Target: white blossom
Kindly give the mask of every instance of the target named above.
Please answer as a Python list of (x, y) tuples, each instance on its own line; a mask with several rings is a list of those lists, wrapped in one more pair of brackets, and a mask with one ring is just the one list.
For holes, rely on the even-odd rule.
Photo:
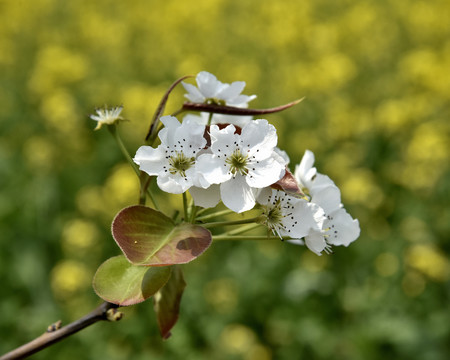
[[(196, 77), (197, 87), (189, 83), (181, 82), (188, 93), (184, 96), (190, 101), (196, 103), (201, 103), (231, 106), (241, 108), (247, 108), (250, 101), (256, 98), (256, 95), (249, 96), (241, 94), (245, 86), (245, 82), (241, 81), (237, 81), (230, 84), (220, 82), (214, 75), (205, 71), (201, 71)], [(188, 115), (196, 118), (196, 121), (204, 125), (211, 124), (233, 124), (242, 128), (250, 121), (252, 120), (252, 116), (242, 116), (219, 114), (211, 114), (204, 112), (199, 115)]]
[(277, 141), (276, 129), (265, 120), (261, 119), (247, 124), (242, 130), (240, 134), (236, 133), (236, 129), (232, 124), (220, 130), (217, 125), (211, 125), (210, 129), (211, 145), (210, 149), (212, 153), (200, 155), (197, 161), (197, 168), (203, 179), (211, 184), (220, 184), (220, 193), (223, 204), (232, 210), (239, 213), (254, 208), (257, 190), (268, 186), (276, 182), (284, 176), (285, 170), (285, 162), (281, 156), (277, 155), (274, 151)]
[(305, 237), (313, 231), (320, 232), (325, 218), (323, 210), (317, 205), (302, 199), (291, 196), (282, 191), (269, 188), (265, 188), (259, 194), (257, 200), (263, 209), (264, 224), (275, 234), (281, 237), (287, 236), (294, 239)]
[(123, 106), (116, 106), (118, 107), (113, 107), (109, 109), (105, 107), (106, 108), (98, 108), (95, 110), (97, 114), (98, 115), (89, 115), (89, 117), (93, 120), (97, 121), (97, 125), (94, 130), (96, 130), (100, 129), (103, 124), (110, 125), (114, 124), (114, 123), (124, 119), (120, 116), (121, 111), (123, 110)]
[(139, 165), (141, 170), (151, 175), (157, 176), (157, 183), (161, 190), (171, 193), (177, 194), (182, 193), (189, 189), (193, 185), (202, 182), (197, 178), (196, 165), (197, 154), (205, 147), (206, 143), (204, 136), (205, 127), (189, 121), (185, 121), (181, 125), (175, 117), (171, 116), (165, 116), (160, 118), (165, 127), (158, 133), (161, 143), (156, 149), (149, 146), (143, 146), (139, 148), (133, 160)]
[[(302, 189), (306, 193), (310, 195), (310, 202), (322, 208), (326, 217), (320, 230), (314, 229), (305, 237), (306, 244), (311, 243), (319, 244), (324, 242), (328, 245), (342, 245), (347, 246), (359, 237), (360, 229), (358, 220), (353, 218), (347, 213), (342, 204), (340, 190), (328, 176), (318, 173), (314, 166), (314, 154), (307, 149), (300, 163), (296, 168), (295, 173), (295, 177)], [(325, 246), (321, 251), (314, 251), (319, 254), (323, 250), (328, 251), (329, 247)], [(296, 243), (301, 243), (297, 240)], [(321, 248), (321, 245), (316, 248)]]
[(256, 98), (256, 95), (247, 96), (241, 94), (245, 86), (245, 82), (241, 81), (237, 81), (230, 84), (220, 82), (214, 75), (205, 71), (201, 71), (196, 77), (197, 86), (183, 82), (181, 83), (189, 93), (184, 96), (192, 102), (199, 103), (210, 103), (220, 105), (225, 105), (239, 107), (245, 107), (248, 102)]

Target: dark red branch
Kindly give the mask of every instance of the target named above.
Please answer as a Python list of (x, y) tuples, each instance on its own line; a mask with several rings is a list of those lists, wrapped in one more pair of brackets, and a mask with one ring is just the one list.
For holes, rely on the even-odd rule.
[(214, 113), (224, 114), (231, 115), (240, 115), (245, 116), (252, 115), (261, 115), (273, 113), (282, 111), (291, 107), (297, 104), (303, 100), (303, 98), (294, 101), (287, 104), (272, 108), (264, 109), (257, 109), (241, 108), (228, 106), (224, 106), (212, 104), (199, 103), (185, 102), (182, 108), (183, 111), (194, 111)]

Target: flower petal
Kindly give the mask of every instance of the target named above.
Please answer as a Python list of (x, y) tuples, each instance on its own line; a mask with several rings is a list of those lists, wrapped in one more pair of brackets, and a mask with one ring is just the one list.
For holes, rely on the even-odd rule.
[(230, 209), (238, 213), (252, 209), (255, 205), (256, 189), (249, 187), (246, 182), (244, 177), (240, 175), (236, 175), (235, 177), (225, 182), (220, 185), (220, 190), (222, 202)]
[(211, 154), (202, 154), (197, 158), (196, 165), (196, 169), (200, 174), (209, 184), (219, 184), (224, 182), (230, 179), (231, 175), (228, 173), (228, 169), (225, 163), (225, 158), (223, 157), (220, 158)]
[(310, 150), (306, 150), (302, 159), (299, 165), (297, 165), (295, 171), (294, 175), (298, 182), (305, 187), (309, 187), (308, 185), (312, 178), (316, 175), (317, 171), (313, 166), (315, 160), (314, 155)]
[(149, 146), (142, 146), (138, 149), (134, 158), (133, 159), (134, 162), (139, 165), (140, 170), (144, 171), (150, 175), (158, 175), (163, 172), (163, 168), (166, 164), (165, 153), (161, 145), (155, 149)]
[(277, 161), (273, 158), (267, 158), (269, 159), (262, 160), (257, 164), (250, 165), (249, 173), (246, 177), (247, 184), (252, 187), (258, 188), (262, 188), (271, 185), (275, 183), (283, 177), (285, 173), (285, 166)]
[(243, 151), (250, 156), (254, 156), (257, 160), (266, 158), (272, 155), (273, 150), (277, 143), (277, 136), (275, 127), (267, 122), (269, 121), (262, 119), (258, 119), (249, 123), (242, 129), (241, 136), (241, 142), (243, 146)]
[(360, 228), (358, 219), (353, 219), (346, 211), (343, 207), (335, 212), (331, 215), (331, 219), (325, 221), (324, 226), (330, 228), (327, 233), (327, 243), (335, 245), (341, 245), (348, 246), (352, 242), (358, 238), (360, 234)]
[(216, 206), (220, 201), (220, 185), (211, 185), (209, 188), (205, 189), (197, 187), (190, 187), (189, 191), (194, 200), (194, 204), (197, 206), (200, 206), (204, 208), (210, 208)]
[(177, 174), (174, 175), (170, 174), (165, 174), (157, 177), (157, 183), (161, 190), (170, 193), (175, 194), (179, 194), (183, 193), (187, 190), (192, 186), (192, 182), (188, 178), (184, 178)]
[(269, 187), (264, 187), (266, 188), (258, 189), (257, 197), (256, 198), (258, 203), (262, 205), (266, 205), (270, 202), (274, 192), (274, 190)]
[(313, 230), (321, 232), (324, 215), (324, 213), (322, 209), (316, 205), (301, 199), (295, 199), (297, 200), (294, 204), (294, 208), (289, 215), (288, 213), (283, 221), (286, 230), (281, 232), (284, 236), (288, 236), (294, 238), (301, 238), (306, 236)]
[(207, 125), (209, 117), (209, 113), (203, 112), (202, 111), (199, 115), (189, 114), (185, 115), (183, 118), (183, 124), (185, 121), (194, 122), (200, 125)]
[(206, 144), (206, 139), (204, 138), (205, 126), (198, 124), (194, 121), (187, 119), (179, 127), (175, 129), (173, 139), (174, 144), (171, 146), (174, 150), (183, 152), (186, 157), (190, 157), (194, 156), (204, 148)]
[(164, 128), (159, 131), (158, 135), (161, 141), (161, 143), (170, 147), (174, 147), (173, 146), (175, 142), (174, 137), (176, 129), (180, 127), (181, 125), (177, 118), (172, 116), (164, 116), (159, 119), (164, 124)]
[(315, 253), (320, 256), (322, 251), (326, 249), (327, 247), (327, 243), (324, 238), (323, 234), (319, 231), (315, 230), (311, 230), (311, 231), (305, 238), (305, 243), (308, 248)]
[(234, 99), (242, 92), (245, 87), (245, 82), (241, 81), (237, 81), (230, 84), (227, 88), (221, 89), (223, 90), (218, 93), (217, 92), (217, 97), (227, 102), (227, 105), (229, 105), (228, 101), (232, 101)]
[(199, 89), (202, 95), (206, 98), (212, 98), (216, 97), (218, 93), (222, 91), (227, 85), (222, 83), (212, 74), (206, 71), (202, 71), (197, 75), (196, 80)]
[(337, 187), (333, 185), (328, 186), (323, 188), (319, 191), (317, 191), (312, 195), (311, 202), (316, 204), (323, 208), (326, 214), (330, 214), (335, 211), (339, 209), (341, 205), (341, 196), (340, 191)]
[(182, 84), (185, 89), (189, 93), (184, 95), (189, 101), (196, 103), (202, 103), (205, 101), (205, 97), (202, 94), (198, 88), (193, 85), (188, 83), (182, 82)]
[(291, 239), (287, 240), (287, 242), (297, 245), (305, 245), (305, 244), (304, 240), (300, 239)]
[(235, 147), (235, 142), (236, 144), (240, 136), (237, 134), (235, 134), (236, 129), (233, 125), (229, 125), (221, 130), (217, 125), (211, 125), (210, 128), (211, 145), (211, 149), (216, 155), (221, 156), (225, 156), (230, 154), (234, 151)]
[(236, 107), (247, 108), (248, 106), (248, 102), (252, 101), (253, 100), (258, 96), (254, 95), (248, 96), (246, 95), (240, 95), (235, 98), (234, 99), (227, 102), (227, 105)]

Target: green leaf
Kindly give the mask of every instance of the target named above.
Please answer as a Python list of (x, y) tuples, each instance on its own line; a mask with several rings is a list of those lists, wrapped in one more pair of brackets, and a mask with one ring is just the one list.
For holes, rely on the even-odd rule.
[(183, 293), (186, 285), (180, 266), (174, 266), (169, 280), (166, 284), (154, 297), (154, 309), (157, 315), (157, 320), (161, 335), (163, 339), (168, 339), (171, 335), (170, 331), (176, 323), (178, 319), (181, 299)]
[(129, 261), (122, 255), (107, 259), (98, 269), (93, 280), (93, 287), (98, 296), (104, 300), (122, 306), (127, 306), (136, 304), (142, 302), (153, 295), (164, 286), (170, 277), (171, 271), (171, 267), (157, 267), (137, 266), (129, 263)]
[(112, 228), (112, 233), (115, 240), (128, 260), (135, 265), (146, 265), (161, 266), (186, 263), (192, 261), (204, 252), (210, 245), (212, 241), (211, 233), (203, 227), (187, 223), (183, 223), (176, 226), (172, 220), (160, 212), (148, 207), (137, 205), (126, 208), (119, 212), (113, 221)]

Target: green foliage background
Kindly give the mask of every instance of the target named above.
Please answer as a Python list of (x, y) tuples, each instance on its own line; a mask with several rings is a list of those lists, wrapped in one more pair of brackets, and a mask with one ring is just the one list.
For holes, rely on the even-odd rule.
[[(167, 343), (160, 340), (150, 301), (125, 310), (125, 318), (117, 324), (98, 324), (36, 355), (35, 359), (310, 359), (400, 359), (441, 360), (450, 358), (449, 264), (449, 187), (450, 3), (445, 0), (244, 1), (230, 0), (167, 1), (0, 0), (0, 353), (6, 352), (37, 336), (58, 318), (66, 323), (81, 316), (99, 303), (90, 286), (95, 269), (107, 258), (120, 253), (110, 234), (110, 223), (118, 209), (137, 202), (138, 182), (106, 130), (92, 132), (95, 123), (86, 116), (97, 106), (124, 104), (127, 121), (119, 127), (131, 153), (141, 145), (152, 114), (165, 89), (178, 77), (207, 69), (224, 82), (247, 81), (246, 93), (259, 95), (250, 105), (260, 108), (276, 106), (306, 95), (300, 106), (266, 118), (278, 128), (280, 147), (288, 151), (294, 166), (308, 148), (316, 154), (318, 171), (328, 174), (342, 190), (344, 203), (351, 214), (360, 219), (362, 235), (350, 248), (335, 248), (334, 254), (318, 257), (304, 248), (280, 242), (215, 243), (201, 258), (183, 268), (188, 285), (182, 303), (180, 320)], [(172, 95), (168, 110), (176, 110), (184, 97), (181, 87)], [(168, 209), (180, 200), (171, 197), (165, 203)]]

